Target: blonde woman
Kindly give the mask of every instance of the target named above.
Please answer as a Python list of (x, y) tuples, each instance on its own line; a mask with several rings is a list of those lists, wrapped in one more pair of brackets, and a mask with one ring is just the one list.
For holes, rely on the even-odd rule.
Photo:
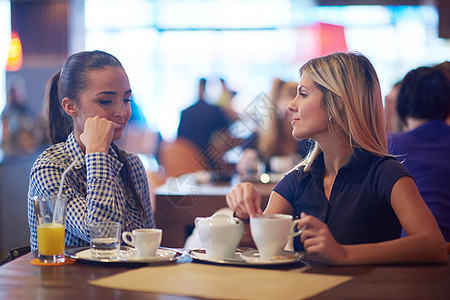
[[(300, 79), (297, 94), (288, 107), (293, 114), (292, 123), (292, 135), (298, 139), (312, 138), (315, 142), (315, 147), (301, 163), (277, 184), (264, 211), (260, 209), (261, 197), (251, 183), (241, 183), (227, 195), (227, 203), (238, 218), (245, 219), (262, 214), (284, 213), (302, 219), (298, 227), (304, 229), (300, 238), (294, 240), (294, 249), (319, 256), (331, 264), (364, 264), (420, 262), (446, 262), (446, 244), (434, 218), (423, 201), (411, 176), (401, 164), (388, 155), (383, 107), (379, 82), (373, 66), (366, 57), (358, 53), (336, 53), (310, 60), (300, 70)], [(402, 226), (409, 236), (400, 239)]]

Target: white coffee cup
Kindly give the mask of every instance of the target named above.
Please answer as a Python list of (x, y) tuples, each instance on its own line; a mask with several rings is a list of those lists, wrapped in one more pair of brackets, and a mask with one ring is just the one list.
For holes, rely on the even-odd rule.
[(301, 234), (302, 230), (295, 232), (295, 228), (300, 220), (293, 220), (292, 215), (278, 214), (273, 214), (271, 215), (264, 215), (257, 217), (251, 218), (250, 221), (251, 234), (259, 252), (260, 257), (265, 259), (280, 255), (281, 255), (289, 237), (297, 236)]
[(136, 229), (131, 232), (126, 232), (126, 231), (122, 233), (122, 238), (125, 243), (136, 248), (139, 257), (152, 257), (156, 256), (156, 252), (160, 245), (162, 237), (162, 229)]

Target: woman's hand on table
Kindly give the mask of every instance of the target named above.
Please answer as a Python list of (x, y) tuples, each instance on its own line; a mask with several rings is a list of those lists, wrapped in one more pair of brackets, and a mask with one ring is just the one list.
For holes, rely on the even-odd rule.
[(120, 124), (110, 121), (105, 118), (101, 118), (97, 116), (86, 119), (83, 133), (80, 135), (80, 139), (86, 149), (86, 154), (94, 152), (101, 152), (108, 153), (111, 144), (113, 140), (114, 133), (117, 128), (120, 128)]
[(251, 183), (239, 183), (231, 192), (226, 195), (226, 200), (228, 205), (236, 214), (239, 218), (244, 219), (251, 217), (257, 216), (262, 214), (261, 205), (261, 195)]
[(328, 226), (317, 218), (313, 216), (302, 213), (298, 228), (303, 228), (303, 231), (301, 235), (301, 241), (303, 244), (305, 251), (309, 254), (317, 255), (325, 259), (329, 264), (342, 264), (346, 261), (347, 255), (347, 251), (341, 244), (337, 243), (329, 230)]

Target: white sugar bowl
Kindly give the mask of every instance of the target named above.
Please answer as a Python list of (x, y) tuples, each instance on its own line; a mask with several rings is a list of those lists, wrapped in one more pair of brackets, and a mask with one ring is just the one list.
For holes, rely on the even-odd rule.
[(203, 246), (206, 250), (207, 256), (213, 259), (224, 259), (226, 258), (231, 259), (235, 257), (236, 249), (243, 235), (244, 224), (241, 220), (222, 214), (217, 214), (210, 217), (197, 217), (195, 220), (195, 227), (196, 227)]

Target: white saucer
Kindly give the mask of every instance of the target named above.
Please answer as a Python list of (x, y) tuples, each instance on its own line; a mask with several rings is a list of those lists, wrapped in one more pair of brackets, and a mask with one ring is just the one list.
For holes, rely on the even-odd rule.
[(174, 260), (178, 252), (172, 250), (166, 249), (158, 249), (156, 255), (152, 257), (141, 257), (137, 256), (137, 252), (135, 248), (131, 248), (126, 250), (120, 250), (119, 255), (120, 256), (107, 258), (95, 257), (91, 255), (90, 248), (76, 253), (75, 258), (80, 259), (87, 261), (112, 263), (116, 262), (162, 262)]
[(96, 257), (91, 255), (91, 253), (90, 249), (86, 249), (82, 251), (76, 253), (75, 258), (78, 259), (88, 260), (92, 261), (105, 262), (119, 262), (124, 260), (120, 257)]
[(251, 251), (247, 251), (239, 253), (241, 258), (244, 260), (248, 263), (253, 264), (265, 264), (263, 265), (272, 264), (284, 264), (293, 263), (299, 261), (302, 257), (302, 255), (295, 252), (292, 252), (284, 251), (281, 255), (270, 258), (262, 258), (259, 256), (259, 252), (256, 250), (249, 250)]
[(137, 251), (136, 249), (132, 249), (128, 250), (121, 250), (120, 253), (121, 258), (122, 258), (128, 261), (139, 262), (155, 262), (170, 261), (176, 256), (177, 252), (172, 250), (166, 249), (158, 249), (156, 253), (156, 256), (146, 257), (142, 257), (138, 256)]
[(204, 261), (223, 264), (224, 264), (246, 263), (245, 262), (236, 251), (234, 258), (230, 258), (218, 259), (209, 257), (204, 249), (193, 249), (189, 251), (189, 254), (192, 258)]

